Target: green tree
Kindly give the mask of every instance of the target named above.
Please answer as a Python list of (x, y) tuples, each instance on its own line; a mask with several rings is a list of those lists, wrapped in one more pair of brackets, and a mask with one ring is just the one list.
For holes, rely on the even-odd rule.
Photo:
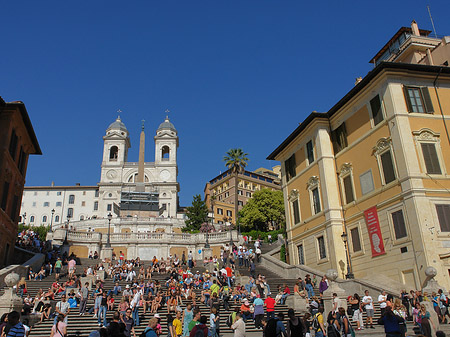
[(235, 200), (234, 205), (235, 209), (234, 213), (235, 217), (235, 224), (237, 224), (239, 215), (238, 210), (238, 174), (243, 173), (247, 164), (248, 160), (248, 154), (244, 152), (240, 147), (235, 149), (231, 149), (227, 152), (223, 159), (225, 162), (225, 164), (232, 174), (234, 174), (235, 186)]
[(192, 231), (199, 230), (203, 223), (207, 222), (208, 218), (208, 209), (205, 202), (202, 199), (200, 195), (196, 195), (193, 197), (192, 206), (186, 207), (186, 214), (187, 218), (186, 223), (186, 227), (182, 230), (187, 231)]
[(244, 226), (245, 230), (254, 230), (267, 231), (271, 225), (274, 227), (279, 229), (283, 227), (285, 219), (284, 204), (283, 195), (282, 191), (275, 191), (268, 189), (263, 189), (259, 191), (255, 191), (252, 197), (245, 205), (239, 213), (240, 217), (240, 223)]

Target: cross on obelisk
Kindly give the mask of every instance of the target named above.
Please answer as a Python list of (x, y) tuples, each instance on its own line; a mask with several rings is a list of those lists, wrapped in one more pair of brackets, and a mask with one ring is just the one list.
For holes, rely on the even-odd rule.
[(117, 110), (118, 116), (119, 120), (120, 119), (120, 115), (122, 112), (122, 110), (120, 109)]
[(171, 110), (167, 109), (165, 110), (166, 114), (166, 118), (168, 119), (168, 115), (170, 111)]

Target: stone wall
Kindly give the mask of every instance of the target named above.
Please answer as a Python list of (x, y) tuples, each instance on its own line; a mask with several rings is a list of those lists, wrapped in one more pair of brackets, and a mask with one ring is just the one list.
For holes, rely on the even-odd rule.
[(44, 262), (45, 258), (44, 254), (37, 253), (33, 253), (16, 247), (15, 249), (15, 253), (20, 256), (24, 257), (25, 256), (32, 257), (28, 259), (28, 260), (21, 264), (14, 264), (4, 268), (0, 270), (0, 288), (3, 288), (5, 285), (4, 278), (9, 274), (13, 272), (17, 273), (21, 277), (27, 277), (30, 267), (34, 271), (38, 271)]

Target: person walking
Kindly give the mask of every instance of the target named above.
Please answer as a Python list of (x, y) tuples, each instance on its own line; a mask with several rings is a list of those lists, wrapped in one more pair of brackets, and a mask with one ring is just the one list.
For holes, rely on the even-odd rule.
[(133, 298), (130, 304), (130, 306), (132, 310), (132, 317), (134, 321), (136, 327), (140, 325), (139, 318), (139, 305), (141, 294), (135, 287), (133, 290)]
[(103, 292), (98, 313), (98, 325), (101, 326), (102, 326), (102, 317), (103, 319), (103, 326), (107, 326), (106, 314), (107, 312), (107, 296), (106, 292)]
[(183, 330), (183, 337), (188, 337), (189, 335), (189, 325), (190, 323), (193, 319), (193, 314), (192, 305), (190, 302), (186, 307), (183, 312), (182, 322)]
[(67, 334), (67, 324), (62, 321), (64, 320), (63, 316), (58, 316), (57, 319), (56, 323), (52, 326), (51, 331), (50, 337), (65, 337)]
[(69, 323), (68, 322), (68, 315), (70, 312), (70, 306), (68, 302), (66, 300), (66, 295), (62, 295), (61, 297), (61, 301), (57, 302), (55, 310), (56, 312), (56, 316), (54, 320), (54, 324), (56, 324), (58, 318), (60, 315), (63, 319), (65, 324)]
[(245, 337), (246, 333), (246, 325), (240, 313), (236, 313), (236, 319), (234, 323), (233, 323), (231, 327), (234, 331), (234, 337)]
[(79, 315), (81, 316), (85, 314), (86, 310), (86, 305), (89, 298), (89, 284), (87, 281), (84, 286), (80, 289), (80, 302)]
[(384, 326), (386, 337), (398, 337), (402, 336), (400, 324), (404, 323), (404, 319), (399, 316), (394, 314), (391, 307), (387, 306), (385, 311), (383, 315), (379, 318), (378, 323), (379, 324)]
[(219, 321), (219, 317), (217, 314), (217, 309), (218, 308), (214, 307), (211, 309), (210, 320), (210, 336), (213, 337), (217, 337), (219, 336), (217, 332), (218, 323), (220, 320)]
[(366, 312), (367, 317), (366, 318), (366, 328), (369, 328), (369, 323), (371, 329), (374, 329), (373, 323), (374, 309), (373, 304), (373, 300), (371, 296), (369, 295), (369, 291), (367, 290), (365, 290), (365, 295), (362, 300), (362, 304), (364, 305)]
[(295, 312), (292, 308), (288, 308), (288, 316), (289, 320), (287, 322), (287, 336), (290, 337), (301, 337), (305, 335), (303, 334), (307, 332), (303, 324), (303, 322), (299, 317), (295, 316)]

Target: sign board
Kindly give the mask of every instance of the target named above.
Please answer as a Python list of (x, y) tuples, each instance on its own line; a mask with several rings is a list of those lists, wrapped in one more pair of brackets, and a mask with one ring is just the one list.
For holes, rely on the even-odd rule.
[(371, 208), (364, 211), (364, 214), (368, 231), (370, 241), (372, 250), (372, 257), (373, 257), (385, 254), (385, 250), (379, 222), (377, 210), (376, 206)]

